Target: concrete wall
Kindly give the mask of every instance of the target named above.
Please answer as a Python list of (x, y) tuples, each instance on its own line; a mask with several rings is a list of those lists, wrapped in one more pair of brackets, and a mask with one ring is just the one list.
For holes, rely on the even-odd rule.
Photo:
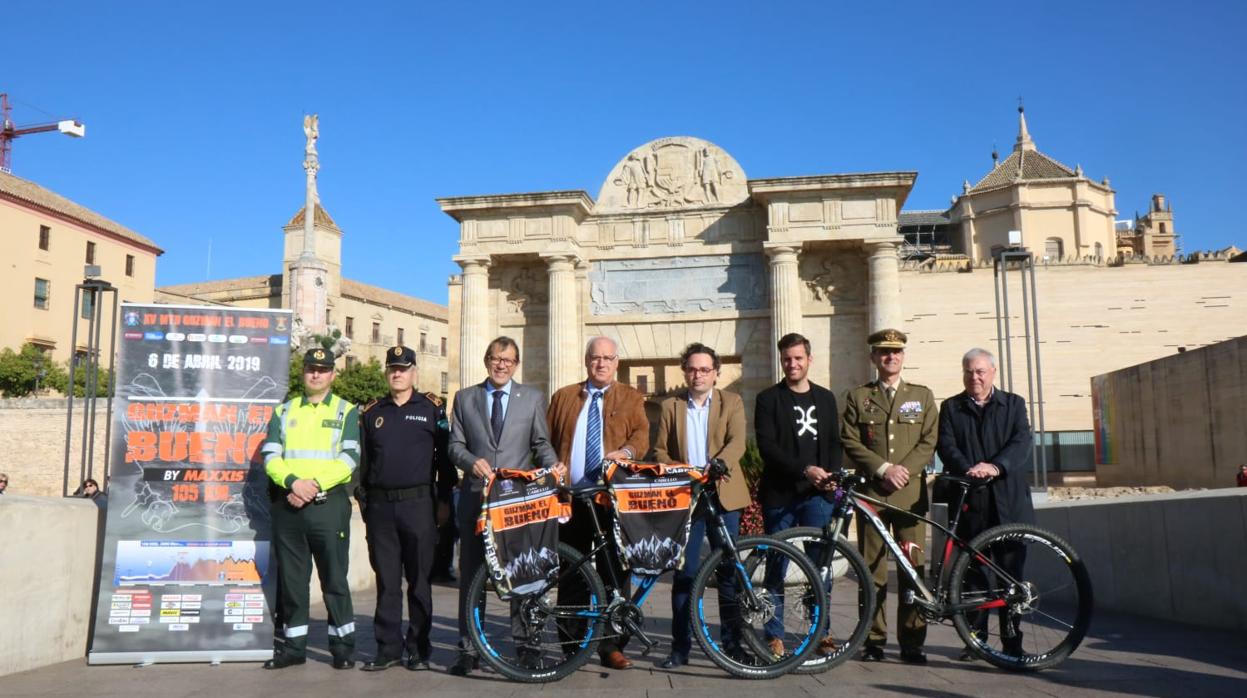
[(1111, 610), (1200, 626), (1247, 631), (1247, 594), (1243, 594), (1243, 580), (1247, 578), (1247, 487), (1196, 492), (1052, 503), (1037, 506), (1038, 523), (1071, 543), (1086, 564), (1092, 580), (1097, 610)]
[(96, 564), (96, 548), (100, 509), (92, 502), (78, 499), (44, 498), (7, 494), (0, 497), (0, 531), (4, 532), (3, 563), (0, 567), (0, 634), (0, 676), (84, 656), (93, 603), (91, 595)]
[[(1246, 336), (1094, 377), (1091, 382), (1100, 404), (1097, 480), (1101, 486), (1167, 485), (1177, 489), (1232, 487), (1240, 465), (1247, 464), (1247, 352)], [(1244, 331), (1240, 318), (1235, 330)]]
[[(80, 499), (48, 498), (8, 494), (0, 496), (0, 530), (4, 535), (3, 563), (0, 567), (0, 651), (0, 676), (84, 657), (87, 649), (94, 599), (92, 594), (97, 564), (97, 545), (104, 518), (94, 503)], [(373, 588), (373, 574), (369, 563), (363, 521), (356, 510), (351, 520), (351, 541), (348, 580), (351, 589), (357, 591)], [(314, 604), (320, 604), (320, 584), (314, 571), (310, 592)], [(354, 610), (359, 615), (372, 614), (372, 604), (367, 602)]]

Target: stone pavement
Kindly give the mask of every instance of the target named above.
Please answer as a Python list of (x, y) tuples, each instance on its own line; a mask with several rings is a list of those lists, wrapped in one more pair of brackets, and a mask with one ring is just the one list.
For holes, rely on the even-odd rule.
[[(537, 695), (646, 696), (734, 698), (774, 695), (870, 695), (1083, 696), (1115, 694), (1194, 697), (1247, 695), (1247, 642), (1237, 635), (1101, 613), (1093, 621), (1091, 633), (1071, 658), (1053, 670), (1031, 675), (1005, 673), (980, 662), (966, 664), (955, 660), (961, 648), (952, 626), (931, 627), (927, 647), (930, 665), (918, 668), (897, 662), (893, 653), (885, 663), (865, 664), (853, 660), (827, 673), (811, 676), (790, 675), (773, 681), (758, 682), (733, 679), (719, 670), (695, 649), (692, 664), (670, 672), (658, 668), (669, 639), (668, 585), (662, 584), (647, 603), (648, 625), (664, 643), (649, 659), (631, 654), (637, 667), (627, 672), (609, 672), (592, 663), (562, 682), (542, 686), (511, 683), (485, 670), (465, 679), (449, 676), (444, 670), (454, 659), (456, 589), (446, 586), (435, 587), (434, 672), (411, 673), (400, 667), (376, 674), (332, 670), (322, 648), (308, 665), (275, 672), (262, 671), (257, 664), (122, 666), (86, 666), (85, 661), (74, 661), (0, 678), (0, 696), (193, 696), (238, 698), (244, 696), (407, 696), (418, 693), (476, 698)], [(355, 595), (360, 658), (370, 657), (374, 647), (371, 628), (372, 592), (366, 590)], [(312, 648), (326, 647), (323, 610), (315, 613), (310, 635)]]

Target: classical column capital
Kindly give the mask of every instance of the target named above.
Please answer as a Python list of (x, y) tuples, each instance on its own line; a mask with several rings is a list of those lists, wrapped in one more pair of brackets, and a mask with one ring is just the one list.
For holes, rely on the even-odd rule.
[(879, 241), (869, 241), (865, 243), (867, 251), (871, 256), (880, 256), (885, 255), (896, 256), (898, 247), (897, 241), (891, 240), (881, 240)]
[(491, 265), (491, 258), (487, 255), (458, 255), (452, 258), (462, 269), (466, 273), (478, 272), (486, 270)]
[(563, 252), (552, 252), (550, 253), (542, 253), (538, 255), (547, 265), (551, 271), (572, 271), (580, 260), (579, 256), (573, 253)]
[(774, 261), (794, 261), (801, 251), (801, 247), (799, 244), (763, 242), (763, 252)]

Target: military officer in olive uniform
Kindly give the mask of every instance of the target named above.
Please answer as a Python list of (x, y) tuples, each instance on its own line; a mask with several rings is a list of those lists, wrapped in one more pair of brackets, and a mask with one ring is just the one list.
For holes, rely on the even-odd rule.
[[(401, 662), (406, 647), (408, 670), (427, 670), (431, 646), (432, 600), (429, 579), (437, 538), (437, 522), (449, 516), (449, 503), (457, 475), (447, 456), (448, 431), (445, 413), (438, 399), (415, 392), (416, 354), (410, 347), (396, 346), (387, 350), (386, 375), (391, 394), (371, 402), (362, 411), (362, 456), (360, 486), (357, 493), (364, 515), (370, 561), (376, 576), (377, 603), (374, 618), (377, 656), (362, 667), (366, 671), (384, 670)], [(402, 632), (402, 582), (406, 578), (409, 621), (405, 637)]]
[(278, 669), (305, 663), (309, 612), (309, 587), (313, 558), (319, 572), (328, 619), (329, 647), (335, 669), (350, 669), (355, 665), (353, 608), (347, 578), (351, 508), (347, 490), (359, 462), (359, 417), (355, 405), (330, 392), (335, 373), (333, 353), (316, 347), (304, 356), (302, 378), (304, 394), (276, 407), (261, 449), (267, 474), (273, 483), (272, 535), (278, 567), (279, 606), (284, 627), (277, 629), (274, 657), (263, 665), (265, 669)]
[[(848, 391), (841, 435), (846, 455), (869, 480), (867, 494), (913, 514), (925, 514), (929, 505), (924, 472), (934, 453), (938, 431), (938, 415), (931, 389), (900, 379), (905, 355), (906, 334), (892, 328), (870, 334), (871, 359), (878, 373), (877, 379)], [(877, 604), (871, 630), (861, 656), (864, 661), (882, 661), (887, 634), (884, 604), (887, 590), (887, 551), (880, 536), (862, 516), (858, 518), (858, 543), (873, 573)], [(908, 578), (899, 574), (897, 636), (902, 661), (918, 664), (927, 662), (923, 650), (927, 625), (914, 604), (903, 603), (905, 592), (913, 587)], [(909, 514), (881, 509), (878, 514), (909, 557), (921, 576), (924, 572), (925, 524)]]

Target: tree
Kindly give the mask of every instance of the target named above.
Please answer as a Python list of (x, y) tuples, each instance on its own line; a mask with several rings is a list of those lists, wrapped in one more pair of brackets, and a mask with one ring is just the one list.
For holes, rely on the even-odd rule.
[(7, 347), (0, 352), (0, 392), (9, 397), (23, 397), (45, 388), (55, 388), (62, 391), (67, 382), (67, 375), (64, 369), (48, 357), (44, 350), (35, 345), (27, 343), (17, 353)]
[[(69, 387), (68, 372), (68, 366), (62, 367), (57, 365), (55, 374), (49, 373), (48, 386), (57, 390), (62, 394), (67, 395)], [(74, 370), (73, 392), (75, 397), (85, 397), (87, 393), (87, 381), (88, 373), (84, 363), (80, 363)], [(107, 370), (102, 367), (98, 369), (94, 393), (95, 397), (106, 397), (110, 395), (109, 388), (109, 379)]]
[[(366, 363), (356, 363), (347, 368), (339, 370), (332, 388), (332, 392), (358, 405), (363, 405), (375, 398), (388, 394), (389, 389), (383, 368), (376, 358), (372, 358)], [(303, 355), (291, 356), (289, 372), (289, 386), (286, 400), (303, 395), (302, 373)]]

